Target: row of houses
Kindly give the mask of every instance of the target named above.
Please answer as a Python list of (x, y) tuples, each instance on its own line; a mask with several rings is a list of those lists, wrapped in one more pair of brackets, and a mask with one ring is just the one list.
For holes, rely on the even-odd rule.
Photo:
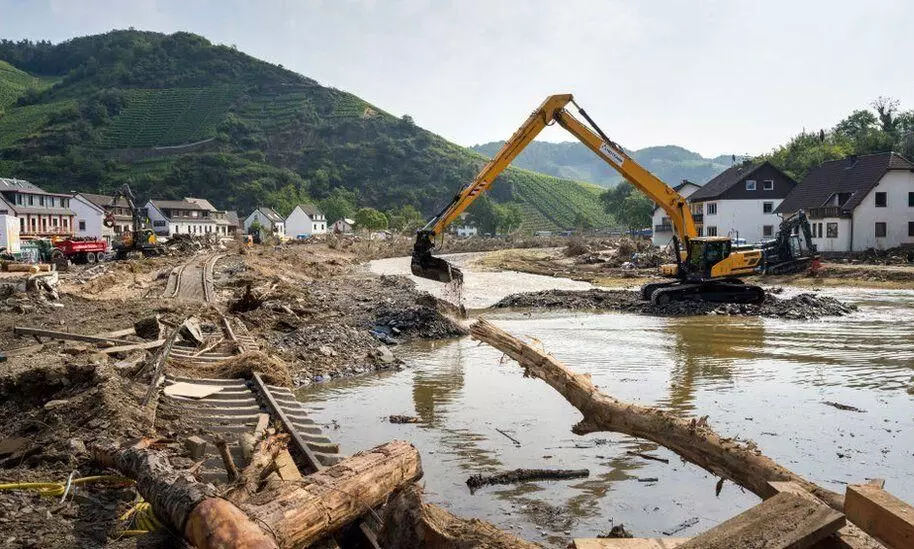
[[(131, 230), (132, 218), (127, 199), (92, 193), (50, 193), (29, 182), (21, 179), (0, 178), (0, 226), (14, 229), (20, 238), (79, 237), (103, 238), (110, 242), (123, 233)], [(352, 231), (353, 220), (343, 219), (328, 227), (326, 217), (314, 205), (302, 204), (295, 207), (290, 215), (284, 218), (270, 208), (259, 207), (241, 222), (237, 212), (217, 209), (208, 199), (187, 197), (180, 200), (149, 199), (142, 207), (156, 234), (167, 237), (182, 234), (200, 235), (213, 234), (223, 237), (235, 237), (242, 228), (247, 234), (256, 220), (266, 230), (282, 238), (302, 238), (329, 232), (348, 233)], [(104, 225), (104, 218), (109, 210), (115, 216), (112, 228)]]
[[(728, 236), (734, 240), (755, 243), (773, 238), (782, 219), (800, 210), (804, 210), (810, 220), (814, 242), (820, 251), (846, 252), (914, 245), (914, 164), (896, 153), (869, 154), (825, 162), (815, 168), (799, 183), (767, 161), (758, 163), (744, 162), (736, 164), (701, 186), (685, 180), (675, 189), (687, 199), (700, 236)], [(672, 222), (661, 209), (655, 208), (652, 222), (654, 245), (665, 246), (673, 237)]]

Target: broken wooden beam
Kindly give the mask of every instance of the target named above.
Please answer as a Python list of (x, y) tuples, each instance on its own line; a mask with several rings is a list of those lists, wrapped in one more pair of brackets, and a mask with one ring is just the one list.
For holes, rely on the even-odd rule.
[(138, 342), (129, 340), (111, 337), (70, 333), (23, 326), (14, 326), (13, 330), (14, 334), (21, 335), (30, 335), (38, 337), (44, 337), (61, 340), (69, 340), (100, 344), (130, 345)]
[(764, 498), (775, 494), (768, 481), (793, 481), (836, 510), (843, 510), (843, 497), (804, 479), (761, 453), (756, 446), (719, 435), (703, 421), (696, 418), (688, 420), (663, 410), (621, 401), (603, 393), (592, 382), (589, 375), (575, 373), (555, 358), (514, 337), (485, 320), (479, 320), (471, 326), (471, 336), (496, 348), (518, 362), (526, 374), (543, 380), (561, 394), (565, 399), (582, 413), (583, 419), (571, 429), (576, 435), (600, 431), (613, 431), (656, 442), (675, 452), (684, 459), (722, 478), (728, 479)]
[(865, 484), (863, 485), (849, 485), (846, 492), (845, 503), (845, 513), (851, 522), (892, 549), (914, 548), (914, 507), (876, 486)]
[(845, 516), (812, 497), (788, 492), (782, 492), (678, 546), (678, 549), (730, 549), (736, 547), (755, 547), (769, 549), (805, 549), (811, 547), (845, 525)]
[(139, 350), (151, 350), (160, 347), (165, 344), (165, 340), (159, 340), (155, 341), (148, 341), (140, 343), (133, 343), (129, 345), (120, 345), (99, 350), (101, 352), (107, 354), (112, 354), (122, 352), (129, 352)]

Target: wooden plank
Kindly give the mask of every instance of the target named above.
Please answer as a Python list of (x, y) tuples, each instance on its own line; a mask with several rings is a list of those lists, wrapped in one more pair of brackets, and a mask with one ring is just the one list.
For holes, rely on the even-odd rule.
[(286, 448), (278, 453), (274, 462), (280, 479), (287, 481), (298, 481), (304, 479), (297, 467), (291, 455)]
[(574, 549), (673, 549), (678, 547), (691, 538), (579, 538), (573, 540), (573, 545)]
[(166, 395), (192, 398), (199, 399), (212, 395), (221, 391), (222, 387), (211, 385), (184, 383), (186, 382), (180, 382), (166, 386), (163, 391)]
[(803, 496), (787, 492), (783, 492), (772, 497), (679, 546), (679, 549), (728, 549), (738, 547), (751, 547), (761, 549), (803, 549), (811, 547), (845, 525), (844, 515), (820, 502), (811, 500)]
[(914, 547), (914, 507), (899, 499), (880, 488), (870, 485), (848, 485), (845, 498), (845, 512), (849, 520), (867, 533), (881, 541), (892, 549), (908, 549)]
[[(877, 541), (849, 522), (834, 534), (814, 545), (812, 549), (884, 549)], [(768, 484), (772, 489), (774, 493), (786, 492), (793, 493), (806, 498), (816, 500), (814, 496), (796, 483), (787, 481), (782, 482), (769, 480)]]
[(103, 337), (120, 338), (124, 336), (132, 335), (136, 335), (135, 328), (133, 327), (124, 329), (105, 333), (96, 334), (97, 337)]
[(29, 327), (14, 326), (13, 330), (16, 335), (29, 335), (45, 337), (62, 340), (71, 340), (84, 342), (105, 344), (128, 345), (136, 343), (135, 341), (102, 336), (97, 336), (55, 331)]
[(158, 340), (156, 341), (150, 341), (128, 345), (123, 345), (102, 349), (100, 352), (107, 354), (111, 354), (121, 352), (127, 352), (137, 350), (147, 350), (160, 347), (165, 344), (165, 340)]

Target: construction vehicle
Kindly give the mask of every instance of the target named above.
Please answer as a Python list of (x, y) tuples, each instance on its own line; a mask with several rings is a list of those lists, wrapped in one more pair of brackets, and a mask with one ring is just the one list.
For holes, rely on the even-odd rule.
[(813, 262), (819, 259), (816, 247), (812, 240), (812, 231), (806, 215), (802, 209), (782, 220), (775, 239), (762, 244), (763, 259), (760, 271), (765, 274), (784, 274), (800, 272), (808, 269)]
[[(662, 266), (661, 274), (673, 280), (645, 285), (642, 289), (642, 297), (656, 304), (685, 300), (743, 303), (758, 303), (766, 297), (761, 287), (744, 283), (738, 276), (755, 274), (762, 263), (763, 253), (760, 249), (736, 250), (729, 237), (699, 237), (689, 206), (683, 196), (641, 166), (603, 132), (585, 111), (576, 104), (571, 93), (549, 96), (476, 176), (475, 180), (461, 190), (447, 206), (418, 231), (411, 263), (413, 275), (442, 282), (461, 281), (463, 276), (459, 269), (445, 261), (431, 255), (435, 238), (475, 200), (491, 187), (496, 178), (546, 126), (556, 123), (568, 131), (665, 211), (673, 223), (675, 235), (673, 241), (676, 263)], [(565, 108), (570, 102), (591, 126), (584, 125)]]
[(146, 257), (162, 254), (162, 248), (158, 245), (155, 233), (148, 225), (147, 213), (144, 208), (137, 208), (135, 204), (136, 198), (129, 185), (125, 183), (122, 188), (113, 197), (110, 205), (105, 208), (106, 212), (103, 222), (105, 226), (110, 228), (115, 226), (115, 217), (114, 210), (120, 197), (125, 200), (131, 216), (131, 229), (121, 234), (120, 239), (115, 241), (113, 247), (116, 259), (125, 259), (131, 254), (141, 254)]

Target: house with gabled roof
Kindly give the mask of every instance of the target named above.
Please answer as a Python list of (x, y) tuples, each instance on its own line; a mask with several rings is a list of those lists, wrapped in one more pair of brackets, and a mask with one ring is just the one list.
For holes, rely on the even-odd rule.
[(313, 204), (300, 204), (296, 206), (285, 220), (285, 228), (286, 234), (293, 238), (300, 239), (309, 237), (316, 234), (327, 234), (327, 223), (325, 215)]
[(214, 208), (205, 200), (206, 204), (187, 199), (177, 200), (162, 200), (154, 199), (147, 202), (146, 207), (156, 235), (169, 237), (178, 234), (202, 235), (216, 232), (216, 224), (213, 214)]
[(18, 220), (20, 236), (24, 239), (58, 236), (72, 236), (74, 232), (74, 222), (75, 214), (70, 208), (71, 195), (67, 194), (47, 192), (26, 180), (7, 178), (0, 178), (0, 215), (15, 216)]
[(737, 241), (743, 240), (750, 244), (774, 238), (781, 219), (774, 211), (797, 185), (796, 181), (769, 162), (752, 162), (747, 160), (737, 163), (710, 180), (689, 196), (688, 201), (700, 236), (728, 236)]
[(285, 219), (271, 208), (263, 206), (260, 206), (246, 217), (244, 223), (244, 230), (246, 234), (250, 234), (251, 226), (256, 222), (266, 231), (281, 239), (286, 237), (285, 224)]
[[(665, 246), (672, 240), (674, 233), (674, 229), (670, 218), (663, 209), (655, 205), (653, 210), (652, 219), (652, 225), (653, 229), (652, 238), (652, 243), (656, 246)], [(682, 196), (688, 198), (702, 186), (685, 179), (672, 188)]]
[(814, 168), (777, 208), (777, 213), (786, 216), (803, 209), (810, 221), (814, 242), (820, 251), (833, 252), (846, 252), (914, 245), (914, 163), (896, 153), (888, 152), (860, 156), (854, 155), (838, 160), (827, 161)]

